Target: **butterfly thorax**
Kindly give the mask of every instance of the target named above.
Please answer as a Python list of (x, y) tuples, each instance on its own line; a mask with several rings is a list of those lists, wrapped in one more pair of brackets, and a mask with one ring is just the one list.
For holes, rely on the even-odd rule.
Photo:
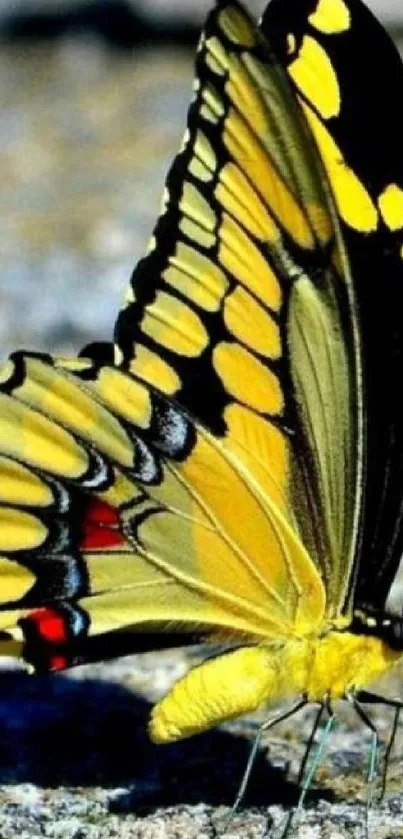
[(274, 647), (269, 643), (256, 646), (244, 647), (210, 660), (195, 668), (176, 683), (169, 694), (156, 705), (151, 718), (150, 733), (155, 742), (167, 742), (182, 739), (241, 715), (255, 711), (264, 703), (304, 696), (310, 701), (321, 702), (327, 698), (336, 700), (367, 687), (396, 663), (402, 653), (391, 650), (382, 639), (333, 629), (320, 637), (288, 639), (283, 645)]

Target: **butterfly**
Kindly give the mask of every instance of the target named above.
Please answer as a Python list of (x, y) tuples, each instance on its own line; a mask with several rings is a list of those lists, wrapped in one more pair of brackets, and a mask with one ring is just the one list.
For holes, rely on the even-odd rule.
[(73, 360), (26, 352), (13, 353), (0, 370), (0, 652), (20, 656), (35, 670), (56, 670), (98, 657), (187, 641), (217, 642), (227, 648), (181, 678), (151, 712), (150, 735), (156, 742), (176, 741), (258, 708), (263, 703), (284, 698), (330, 706), (332, 699), (348, 698), (365, 720), (359, 699), (372, 700), (367, 687), (400, 660), (403, 649), (403, 616), (399, 579), (403, 537), (403, 410), (398, 387), (403, 360), (403, 189), (402, 130), (396, 114), (396, 91), (403, 90), (402, 64), (389, 39), (360, 0), (271, 0), (258, 28), (237, 0), (219, 0), (206, 21), (197, 52), (194, 91), (182, 147), (168, 174), (161, 212), (146, 254), (135, 268), (115, 329), (114, 344), (89, 347)]

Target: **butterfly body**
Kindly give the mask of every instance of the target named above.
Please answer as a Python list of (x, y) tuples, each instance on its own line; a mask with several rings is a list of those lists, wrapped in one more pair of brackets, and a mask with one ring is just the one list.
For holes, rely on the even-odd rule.
[(309, 701), (322, 704), (326, 701), (342, 699), (367, 687), (391, 668), (401, 657), (401, 651), (393, 651), (380, 639), (337, 630), (331, 630), (319, 637), (293, 639), (275, 646), (269, 644), (239, 649), (201, 664), (177, 682), (171, 692), (154, 707), (149, 728), (151, 737), (156, 742), (164, 743), (190, 736), (243, 714), (254, 712), (263, 704), (304, 697)]

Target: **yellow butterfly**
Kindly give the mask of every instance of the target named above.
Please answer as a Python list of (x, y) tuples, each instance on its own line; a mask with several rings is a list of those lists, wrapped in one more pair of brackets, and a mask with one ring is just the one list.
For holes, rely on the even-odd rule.
[(162, 210), (146, 256), (134, 270), (125, 306), (115, 328), (115, 349), (70, 360), (17, 352), (2, 366), (0, 392), (0, 651), (20, 655), (37, 669), (57, 669), (101, 655), (142, 647), (188, 638), (227, 643), (228, 651), (191, 670), (153, 710), (149, 733), (158, 742), (177, 740), (258, 708), (263, 702), (287, 698), (324, 703), (347, 696), (360, 712), (359, 693), (400, 659), (403, 648), (402, 598), (397, 587), (402, 542), (403, 411), (399, 390), (403, 351), (403, 137), (395, 107), (395, 91), (403, 91), (402, 64), (385, 34), (359, 0), (272, 0), (258, 29), (237, 0), (220, 0), (209, 16), (198, 48), (194, 95), (183, 145), (168, 175)]

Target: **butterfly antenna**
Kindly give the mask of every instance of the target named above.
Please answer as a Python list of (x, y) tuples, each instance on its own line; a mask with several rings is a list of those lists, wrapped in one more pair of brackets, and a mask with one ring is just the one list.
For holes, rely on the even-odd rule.
[(224, 822), (224, 832), (227, 830), (240, 805), (243, 800), (260, 744), (262, 736), (265, 732), (272, 728), (281, 722), (291, 717), (307, 704), (307, 700), (303, 698), (294, 703), (291, 707), (260, 725), (258, 730), (254, 738), (248, 759), (235, 800), (231, 808), (228, 816)]

